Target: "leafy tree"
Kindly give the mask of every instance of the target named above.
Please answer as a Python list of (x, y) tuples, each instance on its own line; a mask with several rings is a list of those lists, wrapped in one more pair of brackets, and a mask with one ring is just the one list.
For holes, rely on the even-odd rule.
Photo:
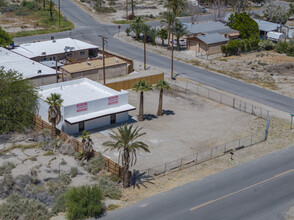
[(287, 12), (286, 8), (279, 5), (278, 6), (271, 4), (268, 6), (267, 7), (265, 11), (264, 9), (264, 16), (266, 19), (268, 21), (280, 24), (284, 24), (288, 21), (293, 9), (293, 7)]
[(166, 7), (170, 10), (172, 11), (172, 12), (176, 17), (179, 16), (180, 12), (185, 10), (187, 5), (187, 0), (167, 0), (165, 7)]
[(271, 50), (275, 49), (276, 45), (276, 44), (269, 40), (263, 40), (259, 42), (258, 46), (263, 50)]
[(180, 22), (176, 22), (173, 29), (173, 33), (176, 37), (177, 43), (177, 49), (179, 52), (180, 48), (180, 38), (185, 35), (188, 34), (187, 27), (186, 27)]
[(141, 27), (141, 30), (144, 37), (144, 70), (146, 70), (146, 47), (147, 37), (150, 31), (150, 26), (146, 25), (148, 24), (143, 23)]
[(156, 39), (158, 35), (158, 30), (155, 28), (150, 28), (149, 32), (149, 36), (151, 39), (153, 45), (156, 45)]
[(33, 122), (33, 118), (35, 110), (37, 97), (37, 93), (33, 84), (29, 79), (23, 79), (22, 75), (15, 71), (11, 70), (5, 71), (3, 67), (0, 67), (0, 133), (12, 131), (17, 131), (23, 129), (28, 126), (32, 126)]
[(52, 139), (55, 139), (56, 137), (56, 126), (61, 120), (61, 112), (60, 108), (63, 102), (63, 99), (61, 99), (61, 95), (59, 94), (53, 93), (52, 92), (50, 96), (46, 98), (45, 102), (48, 104), (49, 104), (48, 113), (48, 120), (52, 125), (51, 129), (51, 133)]
[(7, 46), (12, 44), (13, 42), (12, 38), (11, 38), (7, 32), (0, 27), (0, 46), (3, 47), (7, 47)]
[(256, 38), (260, 37), (259, 36), (259, 29), (258, 25), (246, 12), (240, 13), (238, 13), (236, 12), (229, 17), (229, 22), (228, 24), (231, 28), (239, 31), (241, 39)]
[(126, 123), (124, 126), (118, 128), (118, 132), (113, 131), (112, 129), (113, 134), (110, 134), (110, 138), (114, 140), (112, 141), (108, 141), (103, 143), (103, 145), (109, 147), (110, 150), (118, 150), (119, 152), (119, 162), (121, 158), (123, 169), (123, 184), (124, 188), (130, 187), (130, 183), (131, 173), (129, 170), (130, 167), (136, 164), (137, 159), (137, 155), (136, 154), (138, 150), (142, 150), (146, 152), (150, 152), (148, 148), (148, 145), (141, 141), (135, 141), (139, 138), (147, 133), (140, 133), (140, 132), (142, 128), (138, 129), (138, 127), (137, 126), (134, 130), (132, 125), (128, 126)]
[(144, 104), (144, 92), (146, 92), (152, 90), (152, 88), (150, 84), (144, 80), (140, 80), (139, 82), (135, 83), (133, 87), (133, 91), (139, 91), (140, 93), (140, 100), (139, 115), (138, 119), (139, 121), (143, 121)]
[(96, 185), (91, 186), (74, 187), (67, 191), (65, 195), (65, 206), (67, 207), (66, 214), (66, 215), (69, 220), (82, 219), (93, 217), (97, 217), (103, 213), (104, 209), (102, 202), (104, 198), (102, 190)]
[(164, 80), (161, 80), (154, 86), (160, 89), (159, 99), (159, 103), (158, 107), (157, 116), (162, 116), (162, 112), (163, 98), (163, 92), (164, 88), (166, 90), (171, 90), (171, 88), (169, 84)]
[(94, 156), (93, 147), (94, 144), (93, 143), (92, 139), (91, 139), (89, 134), (84, 130), (81, 136), (82, 138), (82, 152), (84, 156), (87, 161), (92, 157)]
[(170, 47), (170, 42), (171, 28), (176, 21), (178, 21), (178, 19), (177, 19), (175, 14), (171, 11), (170, 10), (168, 11), (163, 13), (163, 21), (162, 19), (161, 23), (166, 26), (168, 33), (168, 50)]
[(133, 21), (132, 22), (130, 25), (130, 29), (135, 33), (135, 37), (137, 41), (138, 40), (142, 31), (142, 25), (144, 24), (141, 18), (139, 17), (135, 17), (137, 18)]
[(168, 35), (168, 33), (166, 28), (161, 28), (158, 32), (158, 36), (162, 41), (162, 45), (164, 45), (164, 40), (167, 39)]

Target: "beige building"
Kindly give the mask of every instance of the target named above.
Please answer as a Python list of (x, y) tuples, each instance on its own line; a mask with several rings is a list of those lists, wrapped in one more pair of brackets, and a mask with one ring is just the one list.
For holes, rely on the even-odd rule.
[[(101, 59), (94, 59), (92, 60), (88, 60), (88, 61), (71, 64), (65, 65), (60, 68), (61, 73), (62, 71), (62, 75), (60, 78), (64, 77), (66, 79), (64, 80), (69, 80), (81, 78), (87, 78), (96, 81), (102, 80), (103, 78), (103, 60)], [(128, 73), (128, 63), (125, 61), (119, 58), (115, 57), (108, 57), (110, 58), (105, 58), (105, 71), (106, 79), (109, 78), (113, 78), (118, 76), (127, 75)]]
[(187, 49), (192, 50), (196, 52), (196, 56), (206, 56), (214, 54), (221, 53), (221, 45), (225, 45), (227, 44), (229, 40), (221, 35), (216, 33), (212, 34), (205, 34), (194, 36), (188, 37), (187, 40)]

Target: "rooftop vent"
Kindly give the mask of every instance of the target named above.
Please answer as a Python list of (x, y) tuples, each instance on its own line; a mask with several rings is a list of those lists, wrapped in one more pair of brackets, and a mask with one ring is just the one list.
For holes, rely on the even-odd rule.
[(41, 55), (46, 55), (46, 52), (42, 52)]
[(119, 60), (117, 59), (114, 60), (116, 61), (114, 62), (119, 63)]
[(38, 72), (36, 73), (41, 74), (42, 72), (42, 70), (38, 70)]
[(51, 36), (51, 40), (54, 40), (54, 36)]
[(91, 66), (91, 62), (89, 61), (86, 63), (90, 66)]

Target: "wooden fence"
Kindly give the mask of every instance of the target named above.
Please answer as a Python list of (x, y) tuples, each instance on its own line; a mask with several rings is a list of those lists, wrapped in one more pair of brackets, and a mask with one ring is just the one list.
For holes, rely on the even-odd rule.
[(147, 76), (130, 79), (122, 81), (115, 82), (106, 84), (106, 86), (118, 91), (119, 91), (122, 89), (124, 90), (133, 88), (134, 84), (141, 80), (145, 80), (146, 81), (150, 84), (157, 84), (158, 81), (164, 79), (164, 73), (159, 73), (161, 74), (156, 74)]
[[(123, 167), (118, 164), (115, 162), (104, 156), (103, 156), (107, 170), (107, 171), (120, 178), (124, 177), (123, 176)], [(56, 129), (56, 132), (60, 139), (64, 141), (67, 141), (71, 136), (72, 138), (72, 139), (75, 144), (74, 148), (76, 152), (82, 152), (82, 144), (80, 141), (73, 137), (58, 129)], [(34, 118), (34, 122), (35, 128), (36, 130), (51, 129), (51, 124), (41, 119), (40, 117), (36, 116)], [(94, 154), (95, 156), (99, 153), (94, 150)]]

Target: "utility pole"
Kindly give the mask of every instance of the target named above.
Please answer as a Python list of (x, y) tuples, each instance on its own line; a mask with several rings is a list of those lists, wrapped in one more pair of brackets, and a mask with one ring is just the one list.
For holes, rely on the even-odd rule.
[(59, 27), (60, 29), (60, 0), (58, 0), (58, 14), (59, 12), (58, 17), (58, 21)]
[(102, 38), (102, 43), (103, 57), (103, 83), (105, 86), (106, 82), (105, 77), (106, 79), (105, 70), (105, 57), (104, 52), (105, 54), (104, 47), (104, 43), (105, 39), (108, 39), (102, 35), (100, 35), (98, 36)]
[(172, 41), (171, 56), (171, 79), (173, 79), (173, 57), (174, 43), (174, 36), (172, 32)]

